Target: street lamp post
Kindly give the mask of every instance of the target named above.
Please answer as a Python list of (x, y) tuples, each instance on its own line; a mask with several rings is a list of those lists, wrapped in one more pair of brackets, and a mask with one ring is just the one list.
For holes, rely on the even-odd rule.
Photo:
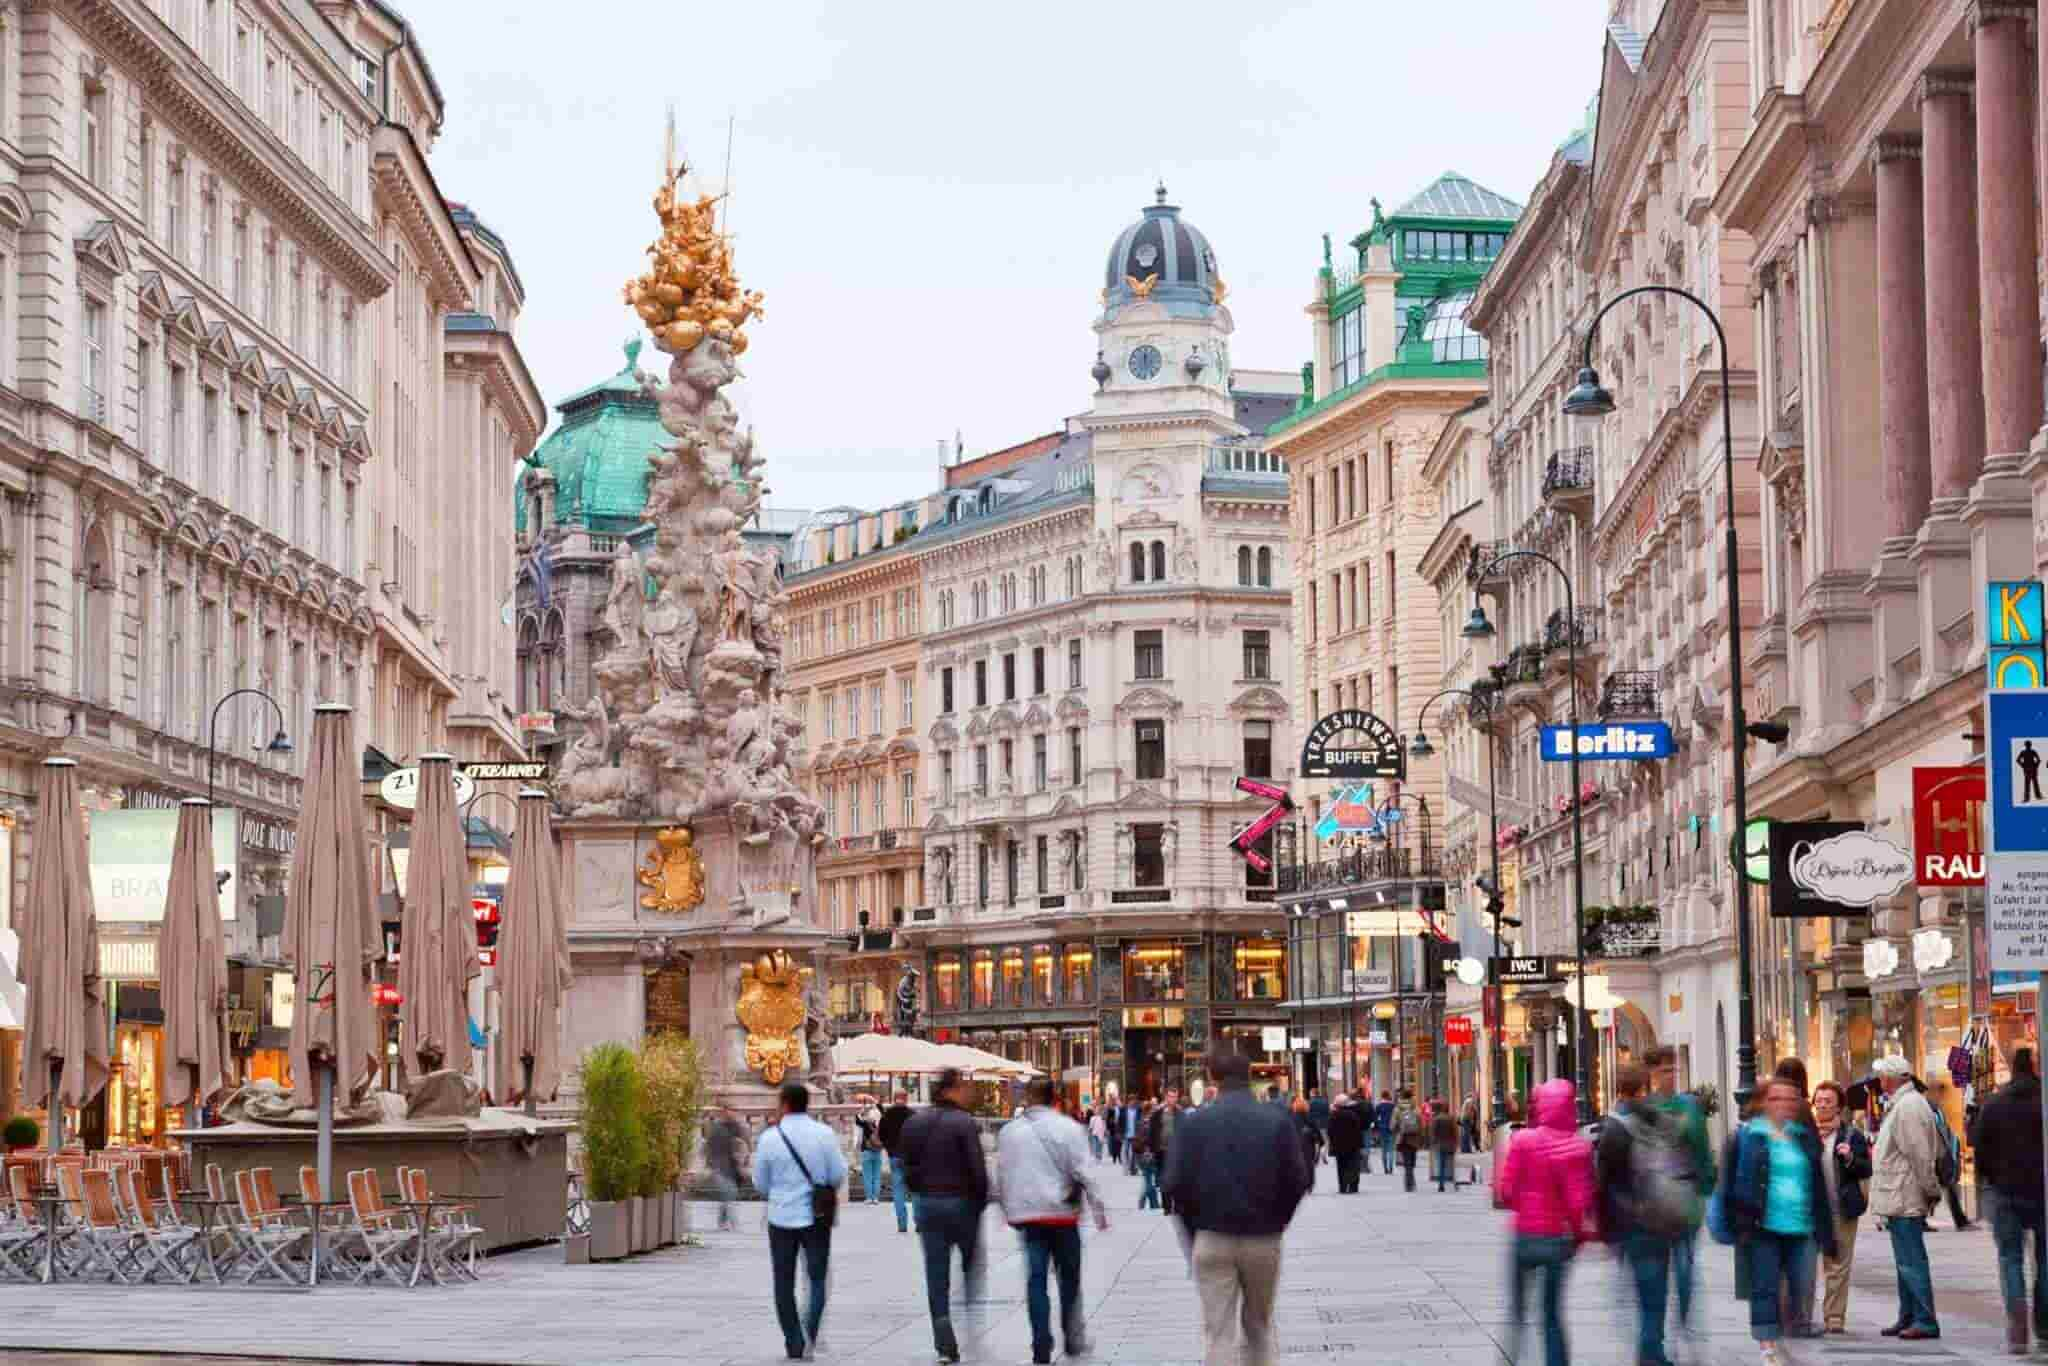
[(1610, 310), (1634, 295), (1653, 292), (1681, 297), (1703, 312), (1714, 330), (1719, 348), (1724, 460), (1726, 591), (1732, 744), (1732, 790), (1735, 832), (1729, 851), (1732, 879), (1731, 898), (1738, 926), (1737, 1107), (1746, 1105), (1756, 1083), (1755, 1016), (1752, 988), (1754, 946), (1744, 861), (1747, 819), (1745, 745), (1750, 734), (1781, 743), (1787, 734), (1783, 726), (1761, 723), (1752, 728), (1746, 721), (1742, 675), (1742, 620), (1735, 504), (1736, 493), (1728, 342), (1720, 318), (1706, 302), (1680, 287), (1647, 284), (1622, 291), (1598, 310), (1587, 327), (1579, 375), (1562, 408), (1568, 417), (1602, 417), (1615, 411), (1614, 397), (1602, 384), (1592, 360), (1599, 322)]
[[(1538, 560), (1552, 568), (1563, 582), (1566, 601), (1566, 638), (1568, 653), (1568, 689), (1572, 743), (1569, 757), (1573, 846), (1573, 895), (1576, 947), (1577, 1002), (1572, 1015), (1572, 1035), (1580, 1123), (1590, 1122), (1592, 1115), (1590, 1060), (1585, 1039), (1586, 994), (1585, 911), (1583, 880), (1583, 830), (1578, 732), (1579, 726), (1579, 681), (1577, 673), (1577, 636), (1579, 631), (1572, 577), (1557, 560), (1539, 550), (1512, 549), (1499, 553), (1478, 575), (1483, 579), (1498, 566), (1518, 557)], [(1461, 634), (1468, 639), (1490, 639), (1496, 632), (1477, 601)]]
[(207, 797), (210, 807), (214, 796), (217, 722), (221, 708), (238, 696), (250, 695), (262, 698), (278, 714), (279, 728), (268, 744), (256, 746), (261, 751), (276, 754), (291, 753), (293, 746), (286, 730), (286, 718), (280, 705), (265, 691), (252, 687), (234, 689), (217, 701), (210, 714), (208, 732)]
[[(1496, 984), (1493, 1027), (1489, 1039), (1493, 1127), (1506, 1122), (1505, 1079), (1503, 1072), (1504, 1046), (1504, 1004)], [(1491, 898), (1500, 896), (1497, 800), (1495, 781), (1495, 741), (1490, 729), (1487, 735), (1488, 842), (1490, 854)], [(1410, 744), (1409, 753), (1413, 758), (1424, 759), (1436, 753), (1423, 728), (1429, 707), (1444, 696), (1461, 695), (1476, 707), (1481, 704), (1479, 696), (1470, 689), (1445, 688), (1424, 702), (1418, 715), (1418, 729)], [(1493, 959), (1502, 958), (1501, 915), (1495, 913), (1493, 919)]]

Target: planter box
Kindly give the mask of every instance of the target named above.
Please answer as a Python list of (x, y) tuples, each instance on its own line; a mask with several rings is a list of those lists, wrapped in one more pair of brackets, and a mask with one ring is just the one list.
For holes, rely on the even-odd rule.
[(624, 1202), (628, 1208), (628, 1245), (630, 1253), (636, 1254), (646, 1250), (648, 1245), (647, 1216), (646, 1202), (643, 1197), (631, 1196)]
[(676, 1214), (676, 1240), (679, 1244), (688, 1238), (691, 1228), (691, 1210), (687, 1194), (681, 1191), (672, 1193)]
[(591, 1235), (587, 1234), (571, 1234), (564, 1237), (565, 1265), (584, 1265), (590, 1262)]
[(672, 1191), (665, 1191), (654, 1199), (654, 1203), (658, 1211), (661, 1232), (659, 1246), (670, 1247), (676, 1243), (676, 1202)]
[(628, 1256), (631, 1250), (631, 1210), (627, 1201), (592, 1201), (588, 1203), (590, 1231), (589, 1238), (589, 1258), (594, 1261), (618, 1260)]

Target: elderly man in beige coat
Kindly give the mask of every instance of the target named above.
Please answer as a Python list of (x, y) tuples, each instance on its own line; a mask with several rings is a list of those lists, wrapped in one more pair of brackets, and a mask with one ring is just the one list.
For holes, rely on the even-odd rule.
[(1895, 1261), (1899, 1299), (1899, 1319), (1882, 1333), (1908, 1340), (1939, 1338), (1932, 1279), (1924, 1239), (1928, 1216), (1941, 1199), (1942, 1189), (1936, 1173), (1942, 1141), (1932, 1106), (1911, 1080), (1908, 1060), (1892, 1055), (1878, 1060), (1872, 1068), (1888, 1100), (1874, 1156), (1874, 1173), (1869, 1186), (1871, 1211), (1886, 1221)]

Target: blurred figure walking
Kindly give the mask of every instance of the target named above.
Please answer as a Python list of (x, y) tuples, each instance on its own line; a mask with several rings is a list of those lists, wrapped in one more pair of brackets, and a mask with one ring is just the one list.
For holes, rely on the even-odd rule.
[(1048, 1271), (1057, 1271), (1064, 1349), (1068, 1357), (1085, 1356), (1088, 1346), (1082, 1312), (1080, 1219), (1091, 1206), (1098, 1231), (1109, 1227), (1100, 1191), (1087, 1170), (1087, 1140), (1080, 1126), (1051, 1109), (1055, 1083), (1040, 1076), (1026, 1083), (1024, 1113), (1004, 1127), (998, 1138), (995, 1197), (1007, 1221), (1018, 1230), (1025, 1258), (1026, 1296), (1034, 1363), (1050, 1363), (1053, 1349)]
[(1498, 1179), (1496, 1199), (1512, 1211), (1514, 1242), (1511, 1264), (1511, 1310), (1514, 1321), (1514, 1349), (1505, 1355), (1518, 1363), (1529, 1280), (1541, 1279), (1541, 1316), (1546, 1366), (1567, 1366), (1569, 1355), (1563, 1324), (1562, 1301), (1565, 1274), (1579, 1247), (1591, 1238), (1594, 1198), (1591, 1144), (1575, 1130), (1575, 1091), (1571, 1082), (1560, 1079), (1537, 1086), (1530, 1100), (1535, 1123), (1515, 1136)]
[(879, 1127), (880, 1138), (889, 1163), (892, 1202), (899, 1232), (909, 1232), (909, 1218), (915, 1207), (908, 1189), (901, 1152), (901, 1134), (913, 1113), (908, 1104), (908, 1092), (897, 1091), (893, 1096), (891, 1105), (882, 1111)]
[(936, 1104), (917, 1114), (905, 1125), (902, 1141), (907, 1180), (918, 1201), (918, 1228), (924, 1256), (928, 1301), (936, 1351), (941, 1361), (958, 1362), (962, 1354), (951, 1314), (951, 1256), (956, 1248), (962, 1261), (963, 1301), (971, 1305), (984, 1297), (985, 1260), (980, 1243), (980, 1224), (989, 1198), (990, 1184), (977, 1124), (965, 1108), (973, 1085), (958, 1068), (941, 1071), (935, 1090)]
[(1338, 1098), (1331, 1111), (1328, 1127), (1328, 1147), (1337, 1169), (1338, 1191), (1342, 1194), (1358, 1192), (1365, 1137), (1364, 1107), (1351, 1096), (1345, 1095)]
[(1829, 1258), (1836, 1254), (1835, 1219), (1829, 1202), (1818, 1136), (1799, 1121), (1806, 1099), (1796, 1082), (1776, 1075), (1766, 1083), (1760, 1111), (1740, 1129), (1726, 1201), (1740, 1257), (1746, 1260), (1751, 1326), (1764, 1366), (1784, 1366), (1782, 1343), (1788, 1327), (1781, 1319), (1781, 1305), (1810, 1306), (1813, 1298), (1811, 1243)]
[(1460, 1137), (1460, 1122), (1443, 1101), (1432, 1101), (1433, 1113), (1428, 1125), (1433, 1155), (1433, 1174), (1439, 1194), (1455, 1184), (1454, 1164)]
[[(2048, 1219), (2044, 1219), (2042, 1095), (2032, 1049), (2018, 1048), (2011, 1058), (2011, 1081), (1984, 1103), (1969, 1131), (1979, 1176), (1990, 1188), (1993, 1201), (1992, 1218), (2006, 1318), (2008, 1348), (2017, 1355), (2028, 1351), (2030, 1319), (2034, 1336), (2048, 1346), (2048, 1290), (2044, 1290), (2044, 1272), (2048, 1272)], [(2026, 1244), (2032, 1242), (2035, 1273), (2030, 1315), (2025, 1274)]]

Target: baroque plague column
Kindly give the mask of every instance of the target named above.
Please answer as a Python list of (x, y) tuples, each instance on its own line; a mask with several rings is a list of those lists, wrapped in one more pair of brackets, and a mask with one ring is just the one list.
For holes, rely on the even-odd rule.
[(604, 1040), (631, 1040), (656, 1029), (686, 1029), (703, 1050), (713, 1098), (745, 1112), (771, 1112), (774, 1087), (790, 1076), (829, 1080), (816, 954), (830, 935), (812, 919), (820, 809), (791, 780), (789, 758), (802, 722), (780, 708), (784, 603), (771, 550), (746, 547), (740, 535), (765, 496), (762, 466), (722, 390), (736, 375), (748, 318), (760, 314), (760, 295), (741, 291), (711, 197), (686, 200), (677, 167), (654, 198), (663, 227), (647, 273), (627, 286), (626, 297), (671, 360), (668, 384), (641, 377), (673, 442), (653, 453), (644, 518), (655, 529), (650, 555), (621, 547), (605, 612), (611, 647), (594, 668), (596, 694), (576, 710), (584, 729), (561, 766), (562, 839), (576, 982), (563, 1024), (571, 1057)]

